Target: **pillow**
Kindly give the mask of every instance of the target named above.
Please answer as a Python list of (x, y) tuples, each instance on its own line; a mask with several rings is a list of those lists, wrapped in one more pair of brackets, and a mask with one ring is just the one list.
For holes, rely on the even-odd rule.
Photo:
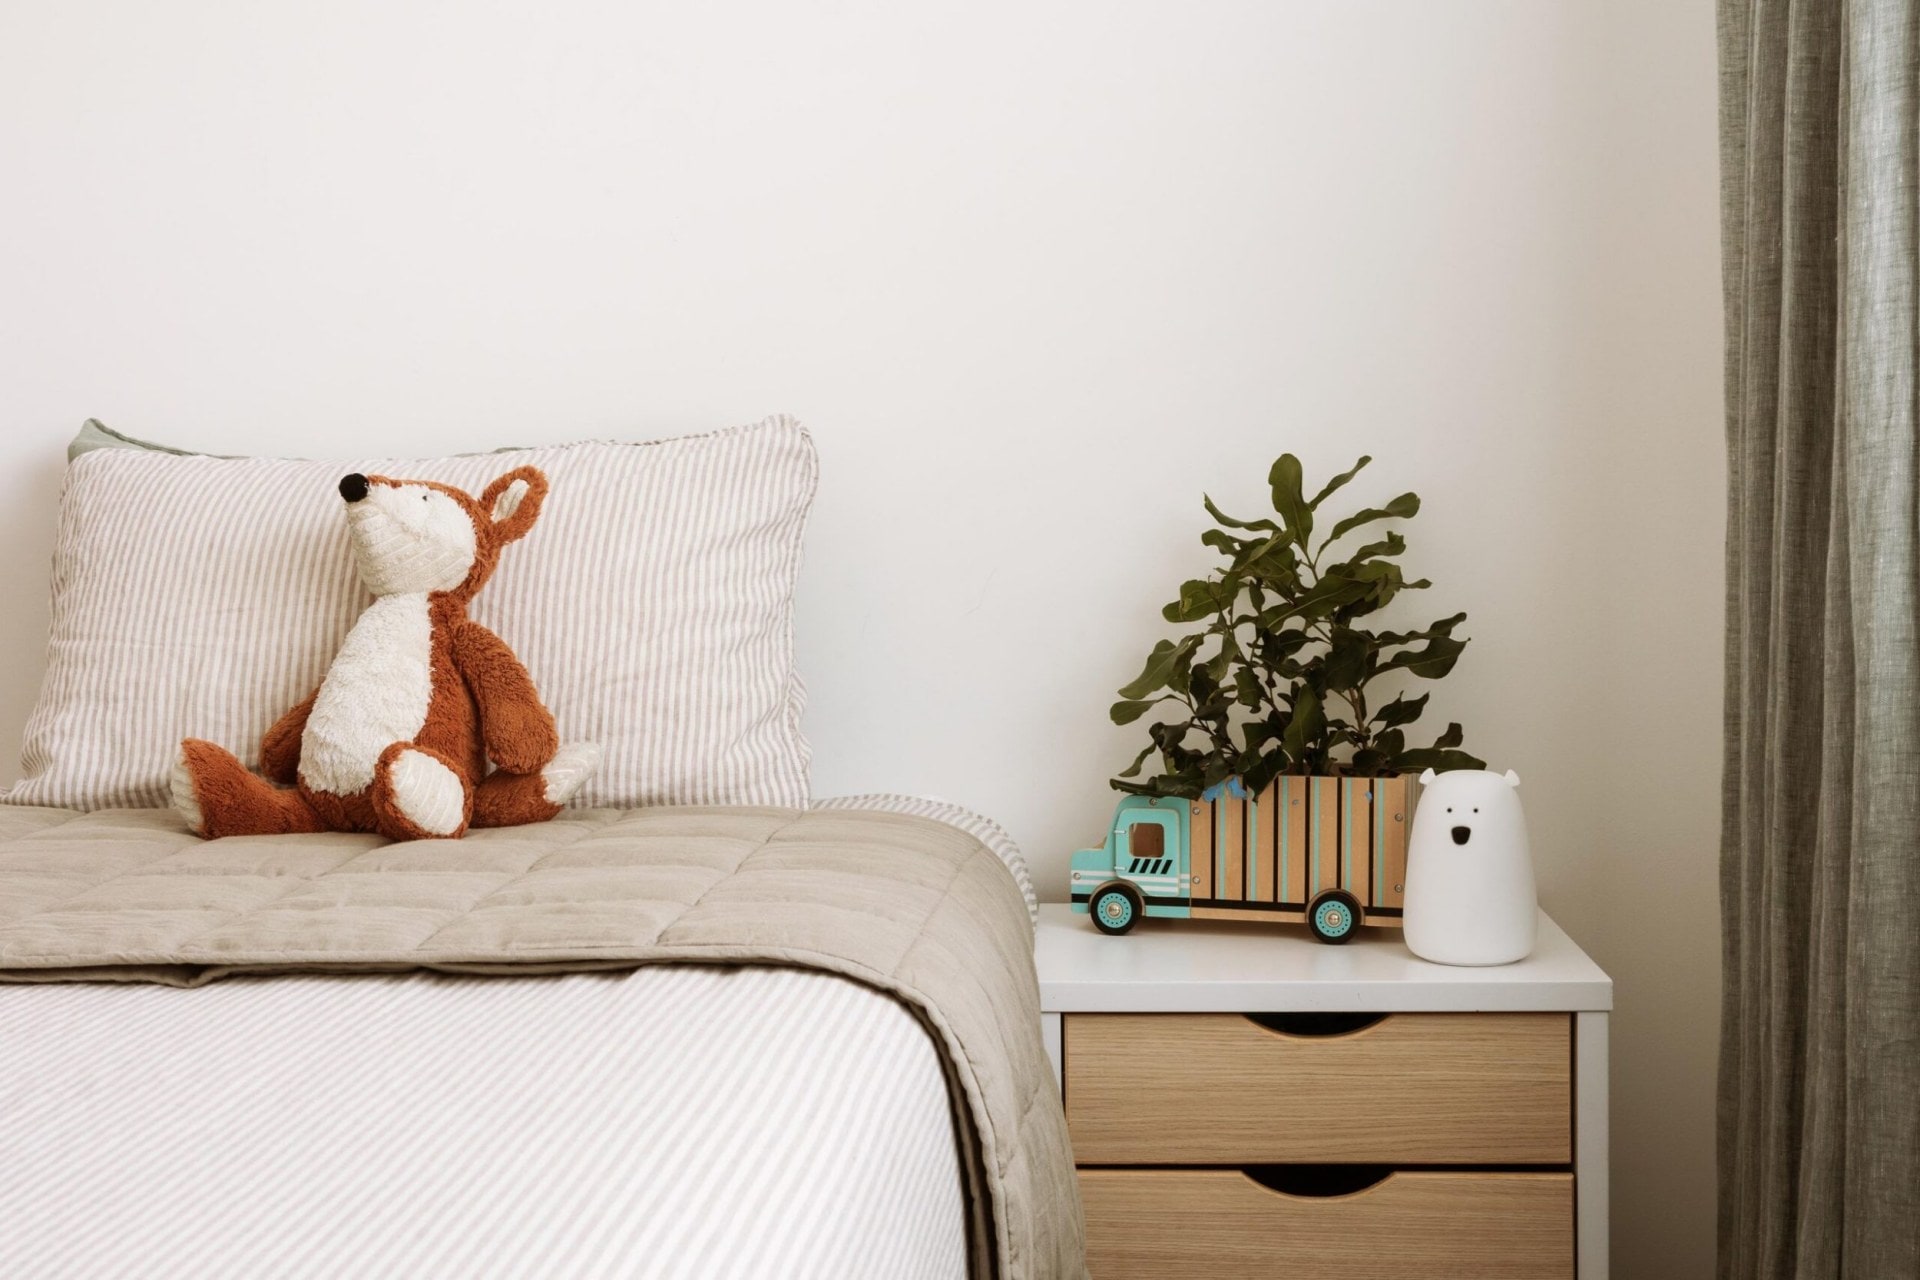
[(144, 445), (89, 422), (71, 448), (54, 557), (48, 670), (22, 749), (23, 778), (0, 801), (81, 809), (165, 806), (178, 740), (192, 735), (224, 744), (255, 766), (264, 730), (313, 689), (369, 598), (359, 585), (349, 553), (337, 481), (350, 471), (432, 478), (478, 493), (496, 475), (527, 464), (546, 472), (552, 487), (543, 517), (476, 601), (471, 615), (500, 635), (525, 661), (565, 740), (598, 742), (604, 762), (575, 805), (736, 804), (806, 807), (810, 756), (799, 725), (803, 694), (793, 663), (792, 598), (818, 465), (809, 435), (796, 420), (776, 416), (754, 426), (641, 444), (595, 442), (442, 458), (318, 461), (215, 457)]

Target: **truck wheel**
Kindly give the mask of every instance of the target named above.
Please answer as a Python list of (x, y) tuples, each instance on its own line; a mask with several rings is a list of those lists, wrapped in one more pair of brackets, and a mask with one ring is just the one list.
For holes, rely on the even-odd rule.
[(1317, 894), (1307, 908), (1307, 923), (1315, 938), (1322, 943), (1341, 944), (1350, 940), (1358, 926), (1363, 922), (1362, 910), (1356, 898), (1344, 890), (1330, 889)]
[(1111, 883), (1097, 890), (1090, 900), (1090, 914), (1094, 924), (1100, 931), (1112, 935), (1123, 935), (1131, 929), (1144, 912), (1139, 893), (1130, 885), (1122, 883)]

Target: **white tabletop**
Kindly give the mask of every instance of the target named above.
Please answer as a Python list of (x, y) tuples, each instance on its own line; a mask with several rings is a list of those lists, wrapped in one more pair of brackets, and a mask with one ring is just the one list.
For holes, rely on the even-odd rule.
[(1602, 1011), (1612, 1009), (1612, 981), (1551, 918), (1541, 913), (1535, 950), (1527, 959), (1507, 966), (1468, 968), (1432, 964), (1412, 956), (1396, 929), (1369, 928), (1347, 945), (1328, 945), (1312, 940), (1304, 926), (1247, 924), (1234, 921), (1144, 920), (1127, 936), (1107, 936), (1063, 903), (1042, 904), (1035, 949), (1043, 1010), (1050, 1012), (1522, 1011)]

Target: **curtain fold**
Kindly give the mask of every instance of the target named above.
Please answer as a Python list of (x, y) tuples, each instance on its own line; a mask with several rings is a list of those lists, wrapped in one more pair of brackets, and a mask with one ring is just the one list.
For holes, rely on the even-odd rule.
[(1916, 364), (1917, 142), (1920, 137), (1920, 0), (1721, 0), (1719, 12), (1728, 465), (1726, 710), (1721, 871), (1724, 982), (1719, 1105), (1719, 1258), (1722, 1277), (1920, 1277), (1920, 583), (1916, 583)]

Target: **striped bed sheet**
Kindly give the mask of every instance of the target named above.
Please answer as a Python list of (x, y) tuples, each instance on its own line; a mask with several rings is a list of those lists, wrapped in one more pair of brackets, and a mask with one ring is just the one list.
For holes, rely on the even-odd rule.
[(942, 1280), (967, 1274), (966, 1199), (942, 1062), (924, 1028), (893, 998), (838, 977), (795, 969), (661, 966), (614, 974), (482, 979), (431, 975), (235, 979), (189, 992), (153, 984), (0, 987), (0, 1274), (15, 1280), (67, 1277), (406, 1277), (567, 1276)]

